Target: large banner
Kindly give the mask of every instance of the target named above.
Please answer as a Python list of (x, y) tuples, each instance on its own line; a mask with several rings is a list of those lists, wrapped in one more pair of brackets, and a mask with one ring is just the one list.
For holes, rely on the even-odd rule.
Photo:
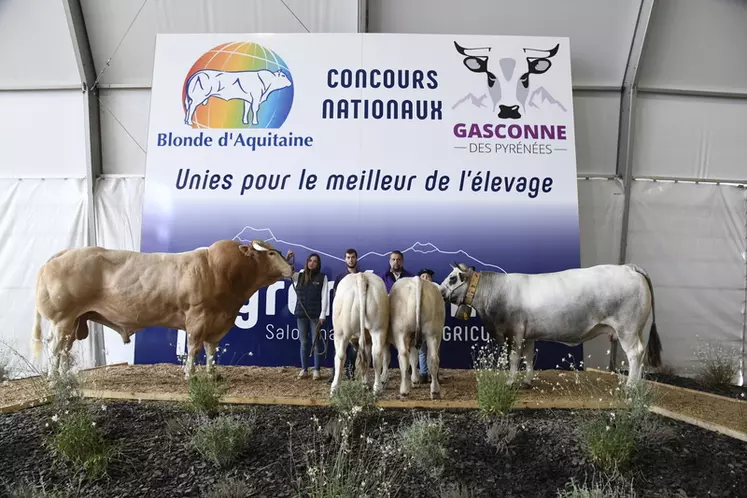
[[(551, 272), (580, 266), (574, 121), (569, 39), (560, 37), (356, 34), (158, 34), (151, 97), (142, 240), (142, 252), (178, 252), (206, 246), (219, 239), (265, 239), (284, 253), (292, 248), (299, 270), (310, 253), (317, 253), (330, 284), (344, 268), (345, 250), (355, 248), (361, 269), (383, 274), (388, 269), (391, 250), (402, 251), (405, 269), (414, 274), (424, 267), (435, 271), (434, 282), (442, 282), (454, 261), (492, 272)], [(293, 314), (297, 296), (287, 280), (257, 292), (242, 309), (223, 343), (228, 345), (220, 363), (300, 367), (298, 332)], [(477, 316), (466, 322), (453, 318), (455, 307), (448, 304), (440, 362), (444, 368), (471, 368), (473, 345), (489, 338)], [(135, 363), (175, 362), (183, 344), (183, 331), (150, 328), (138, 334), (135, 346)], [(537, 343), (537, 368), (556, 368), (570, 352), (578, 361), (583, 350), (554, 343)], [(324, 366), (333, 366), (331, 303), (322, 334), (328, 345)]]

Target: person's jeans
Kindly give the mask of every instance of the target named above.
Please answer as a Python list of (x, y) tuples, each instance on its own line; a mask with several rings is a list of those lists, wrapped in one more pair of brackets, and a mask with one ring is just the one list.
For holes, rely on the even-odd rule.
[(423, 340), (418, 354), (419, 360), (419, 368), (421, 376), (428, 376), (427, 353), (427, 341)]
[(352, 344), (348, 344), (346, 352), (346, 364), (345, 368), (346, 372), (346, 376), (351, 379), (354, 377), (356, 356), (356, 351)]
[[(298, 317), (297, 322), (299, 333), (300, 346), (301, 366), (301, 370), (307, 370), (310, 350), (316, 328), (317, 321)], [(322, 341), (323, 341), (321, 329), (315, 346), (314, 363), (314, 370), (320, 370), (321, 356), (323, 346)]]

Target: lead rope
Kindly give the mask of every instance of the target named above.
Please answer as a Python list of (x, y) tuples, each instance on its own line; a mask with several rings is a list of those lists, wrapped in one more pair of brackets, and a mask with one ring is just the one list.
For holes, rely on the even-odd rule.
[[(314, 353), (315, 346), (319, 337), (319, 334), (322, 326), (318, 319), (312, 319), (308, 313), (302, 301), (299, 298), (298, 302), (301, 306), (305, 315), (309, 321), (316, 322), (314, 337), (309, 355), (310, 359)], [(327, 339), (323, 337), (322, 340), (324, 344), (324, 348), (322, 353), (319, 354), (326, 357), (327, 353), (328, 343)], [(293, 255), (287, 260), (295, 270), (295, 263), (294, 265), (295, 256)], [(298, 297), (298, 292), (297, 287), (292, 277), (291, 278), (291, 284)]]

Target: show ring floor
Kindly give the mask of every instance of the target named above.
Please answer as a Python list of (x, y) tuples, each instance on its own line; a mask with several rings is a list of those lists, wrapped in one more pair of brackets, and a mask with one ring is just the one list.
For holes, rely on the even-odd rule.
[[(323, 368), (321, 380), (297, 379), (298, 368), (292, 367), (265, 367), (217, 366), (218, 371), (229, 388), (221, 400), (226, 403), (254, 404), (327, 405), (332, 369)], [(173, 364), (135, 365), (119, 364), (82, 371), (84, 397), (111, 399), (182, 401), (187, 399), (187, 384), (180, 366)], [(614, 392), (625, 378), (605, 371), (588, 368), (584, 371), (545, 370), (536, 372), (532, 388), (522, 390), (515, 408), (594, 409), (614, 408), (615, 404)], [(747, 402), (646, 380), (655, 387), (656, 404), (650, 409), (657, 413), (746, 441)], [(474, 370), (441, 369), (441, 399), (431, 400), (429, 384), (413, 386), (407, 400), (398, 400), (400, 371), (396, 368), (389, 371), (389, 381), (377, 404), (385, 408), (476, 408), (476, 379)], [(38, 378), (13, 381), (0, 385), (0, 412), (8, 412), (39, 404)]]

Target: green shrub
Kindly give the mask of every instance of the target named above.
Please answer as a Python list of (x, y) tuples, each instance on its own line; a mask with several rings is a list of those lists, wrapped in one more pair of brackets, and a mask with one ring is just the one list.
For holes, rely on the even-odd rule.
[(61, 416), (55, 414), (52, 418), (52, 423), (56, 425), (51, 440), (51, 444), (55, 451), (67, 461), (78, 467), (83, 469), (88, 477), (97, 478), (106, 474), (107, 468), (113, 454), (113, 449), (104, 438), (85, 406), (68, 410)]
[[(637, 447), (659, 439), (658, 430), (660, 426), (649, 411), (655, 395), (655, 388), (646, 381), (640, 381), (630, 388), (622, 384), (615, 393), (616, 401), (622, 402), (624, 409), (598, 412), (591, 419), (581, 424), (580, 429), (588, 454), (603, 470), (610, 472), (626, 469), (630, 464)], [(660, 435), (664, 437), (669, 433), (664, 432)]]
[(487, 427), (486, 434), (488, 443), (496, 449), (496, 453), (501, 454), (507, 454), (510, 447), (518, 432), (518, 428), (516, 424), (511, 421), (508, 417), (502, 417), (491, 422)]
[(728, 347), (722, 344), (712, 345), (710, 343), (704, 347), (697, 349), (695, 353), (701, 364), (697, 369), (696, 378), (702, 385), (715, 389), (723, 388), (727, 388), (734, 383), (739, 371), (739, 362), (740, 352), (738, 348), (732, 347)]
[(225, 415), (221, 415), (213, 419), (207, 419), (200, 423), (191, 441), (192, 447), (205, 459), (220, 468), (225, 468), (230, 466), (238, 460), (248, 445), (253, 429), (254, 417), (250, 417), (250, 421), (243, 420), (237, 417)]
[(634, 426), (630, 417), (618, 416), (615, 412), (611, 412), (607, 418), (597, 417), (583, 424), (581, 428), (584, 440), (590, 457), (605, 471), (621, 470), (627, 467), (634, 453), (636, 440)]
[(415, 464), (434, 478), (439, 478), (443, 472), (448, 456), (448, 439), (449, 435), (442, 419), (435, 420), (418, 414), (410, 425), (401, 430), (401, 445), (404, 452)]
[(189, 377), (188, 392), (188, 405), (191, 410), (198, 413), (207, 414), (213, 414), (218, 408), (220, 404), (220, 398), (227, 392), (228, 388), (227, 383), (217, 380), (213, 375), (200, 371)]
[[(244, 498), (250, 496), (248, 487), (245, 481), (240, 480), (237, 478), (228, 478), (210, 486), (203, 496), (205, 498)], [(246, 480), (250, 479), (247, 475)]]
[[(316, 416), (311, 416), (314, 426), (310, 436), (304, 436), (297, 448), (291, 431), (291, 473), (296, 491), (296, 496), (307, 498), (333, 498), (367, 496), (372, 497), (407, 496), (407, 492), (399, 493), (407, 484), (407, 472), (411, 467), (410, 459), (405, 455), (397, 444), (396, 435), (384, 424), (372, 430), (367, 430), (364, 426), (359, 437), (352, 436), (351, 429), (355, 421), (351, 416), (339, 418), (339, 434), (335, 437), (329, 438), (324, 433), (323, 427)], [(363, 419), (361, 424), (365, 425), (369, 419)], [(299, 468), (304, 470), (298, 474)]]
[(439, 498), (472, 498), (473, 494), (471, 489), (468, 486), (457, 483), (451, 483), (445, 486), (441, 486), (440, 491)]
[(329, 404), (339, 415), (355, 417), (358, 415), (367, 415), (372, 413), (376, 410), (375, 397), (372, 391), (359, 380), (346, 380), (341, 380), (334, 392), (329, 399)]
[(508, 348), (504, 346), (499, 348), (484, 346), (478, 350), (477, 356), (474, 361), (474, 367), (476, 371), (477, 391), (477, 404), (481, 412), (486, 415), (502, 415), (512, 408), (519, 396), (520, 386), (519, 382), (509, 383), (510, 377), (508, 355)]
[(557, 494), (557, 498), (638, 498), (634, 489), (632, 480), (629, 482), (616, 473), (612, 473), (610, 477), (606, 478), (593, 478), (591, 484), (580, 484), (573, 478), (568, 482), (563, 490), (558, 490)]

